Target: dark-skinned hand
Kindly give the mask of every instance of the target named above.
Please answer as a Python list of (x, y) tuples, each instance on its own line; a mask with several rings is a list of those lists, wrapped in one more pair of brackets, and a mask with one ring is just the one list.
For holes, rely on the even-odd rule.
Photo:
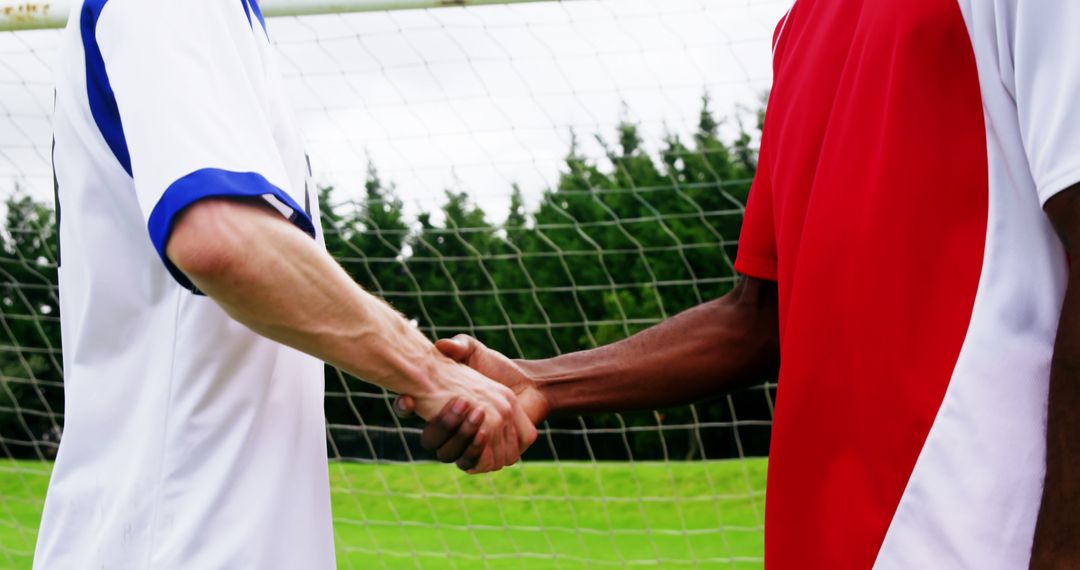
[[(471, 336), (459, 335), (451, 339), (442, 339), (436, 342), (436, 347), (445, 355), (510, 388), (515, 393), (522, 408), (531, 421), (537, 424), (546, 418), (550, 410), (550, 403), (538, 388), (536, 383), (525, 371), (526, 362), (514, 361), (488, 348)], [(460, 469), (477, 474), (476, 465), (486, 442), (477, 437), (477, 425), (483, 421), (482, 415), (473, 425), (469, 403), (450, 401), (442, 411), (427, 424), (421, 435), (421, 444), (425, 449), (436, 452), (436, 458), (445, 463), (456, 463)], [(411, 417), (415, 409), (415, 400), (406, 394), (395, 399), (394, 410), (401, 417)], [(519, 450), (523, 453), (528, 445)]]

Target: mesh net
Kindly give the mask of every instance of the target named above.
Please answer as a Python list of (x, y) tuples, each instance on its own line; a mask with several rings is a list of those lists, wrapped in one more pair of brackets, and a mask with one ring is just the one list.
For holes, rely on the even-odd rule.
[[(771, 28), (791, 2), (780, 0), (583, 1), (271, 18), (267, 24), (303, 128), (322, 205), (328, 249), (357, 281), (387, 299), (433, 339), (465, 332), (512, 357), (543, 358), (613, 342), (728, 290), (735, 280), (731, 264), (755, 161), (763, 94), (769, 85)], [(394, 418), (388, 393), (327, 367), (326, 404), (336, 542), (341, 568), (572, 568), (626, 566), (760, 568), (765, 464), (775, 384), (770, 383), (692, 406), (642, 413), (549, 420), (520, 465), (490, 476), (466, 476), (437, 463), (418, 445), (419, 423)], [(0, 266), (0, 566), (29, 568), (49, 469), (63, 427), (63, 399), (50, 156), (51, 68), (59, 31), (0, 32), (0, 194), (4, 199)]]

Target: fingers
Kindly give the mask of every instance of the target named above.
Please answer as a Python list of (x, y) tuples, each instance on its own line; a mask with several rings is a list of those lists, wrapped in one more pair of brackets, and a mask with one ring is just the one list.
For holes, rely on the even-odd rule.
[(537, 431), (535, 425), (519, 403), (515, 400), (513, 407), (513, 421), (517, 432), (519, 448), (519, 455), (531, 446), (537, 438)]
[(474, 473), (497, 471), (516, 462), (520, 455), (519, 437), (513, 418), (513, 403), (514, 398), (511, 392), (498, 388), (493, 406), (493, 413), (489, 415), (489, 420), (483, 429), (492, 434), (489, 454), (485, 451), (480, 460), (469, 472)]
[(500, 467), (511, 465), (515, 460), (516, 442), (516, 433), (513, 429), (512, 424), (507, 424), (504, 428), (504, 441), (507, 443), (503, 449), (503, 456)]
[(515, 464), (519, 460), (521, 451), (520, 445), (518, 445), (519, 438), (518, 435), (517, 430), (513, 423), (508, 423), (507, 428), (507, 440), (508, 444), (507, 448), (508, 452), (504, 466), (509, 466)]
[(450, 339), (440, 339), (436, 341), (435, 345), (437, 349), (450, 359), (460, 363), (468, 361), (472, 356), (480, 345), (477, 340), (467, 335), (460, 334)]
[(482, 449), (480, 449), (477, 462), (470, 468), (464, 470), (471, 474), (476, 474), (488, 472), (493, 470), (496, 464), (491, 446), (488, 445)]
[(491, 429), (492, 436), (490, 445), (491, 455), (483, 458), (480, 466), (484, 472), (493, 471), (500, 467), (506, 443), (502, 427), (496, 423)]
[(500, 416), (500, 422), (502, 426), (500, 453), (496, 458), (498, 463), (493, 470), (498, 470), (505, 466), (509, 466), (516, 461), (520, 447), (518, 443), (517, 432), (513, 420), (515, 396), (509, 390), (499, 387), (503, 400), (498, 402), (498, 409)]
[(506, 422), (502, 418), (502, 413), (497, 407), (489, 411), (477, 437), (484, 435), (485, 447), (478, 451), (474, 449), (467, 450), (465, 454), (478, 455), (478, 459), (474, 462), (460, 462), (458, 466), (470, 473), (483, 473), (496, 471), (505, 465), (507, 450), (510, 446), (507, 443)]
[[(422, 447), (430, 451), (435, 449), (437, 460), (446, 463), (454, 462), (463, 470), (476, 473), (494, 471), (516, 461), (515, 452), (516, 432), (511, 424), (495, 422), (485, 427), (486, 412), (480, 408), (473, 409), (469, 402), (461, 398), (452, 398), (422, 431), (420, 442)], [(497, 433), (499, 437), (491, 438), (490, 433)]]
[[(513, 390), (480, 374), (468, 366), (459, 366), (445, 361), (438, 376), (445, 376), (448, 390), (457, 399), (432, 418), (420, 437), (425, 449), (436, 450), (439, 461), (455, 462), (463, 469), (473, 473), (497, 470), (517, 462), (521, 454), (536, 438), (535, 427), (519, 403)], [(483, 344), (468, 335), (459, 335), (452, 339), (437, 340), (436, 346), (444, 355), (460, 364), (474, 365)], [(410, 402), (403, 397), (394, 406), (402, 411), (408, 411)], [(483, 415), (475, 415), (470, 411), (483, 411)], [(476, 422), (466, 421), (473, 415)], [(426, 410), (423, 417), (430, 417)]]
[[(456, 461), (457, 467), (462, 470), (472, 472), (480, 463), (485, 451), (490, 457), (491, 451), (488, 442), (488, 437), (487, 432), (478, 431), (476, 435), (472, 440), (465, 448)], [(478, 430), (483, 421), (482, 411), (479, 411), (481, 415), (476, 421), (476, 425)], [(475, 410), (470, 416), (470, 422), (473, 418), (472, 415), (478, 413)]]
[(412, 396), (406, 395), (400, 395), (395, 398), (393, 406), (393, 410), (396, 416), (402, 419), (406, 419), (410, 418), (415, 414), (416, 402)]
[(431, 420), (424, 429), (421, 435), (421, 446), (428, 450), (435, 450), (441, 447), (457, 433), (459, 428), (465, 420), (465, 415), (470, 407), (468, 402), (460, 398), (451, 398), (436, 417)]
[[(444, 463), (450, 463), (459, 461), (473, 445), (479, 433), (485, 414), (482, 409), (473, 409), (454, 434), (439, 447), (436, 456), (438, 460)], [(476, 458), (478, 461), (479, 451)]]

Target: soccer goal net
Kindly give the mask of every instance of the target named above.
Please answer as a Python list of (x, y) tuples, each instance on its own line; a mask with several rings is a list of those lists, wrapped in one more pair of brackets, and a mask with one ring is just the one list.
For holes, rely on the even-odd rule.
[[(543, 358), (614, 342), (728, 290), (744, 204), (754, 171), (764, 94), (770, 85), (770, 33), (791, 0), (596, 0), (552, 1), (340, 0), (336, 2), (263, 0), (268, 25), (300, 121), (323, 208), (327, 248), (356, 280), (393, 304), (433, 339), (465, 332), (514, 358)], [(340, 568), (583, 568), (623, 566), (753, 568), (761, 566), (765, 466), (775, 385), (770, 383), (684, 408), (549, 420), (521, 464), (493, 475), (467, 476), (436, 462), (418, 445), (420, 422), (395, 419), (390, 394), (327, 367), (325, 401), (337, 556)], [(52, 60), (72, 2), (47, 3), (0, 0), (0, 383), (0, 568), (29, 568), (51, 464), (63, 431), (63, 363), (59, 321), (51, 163)]]

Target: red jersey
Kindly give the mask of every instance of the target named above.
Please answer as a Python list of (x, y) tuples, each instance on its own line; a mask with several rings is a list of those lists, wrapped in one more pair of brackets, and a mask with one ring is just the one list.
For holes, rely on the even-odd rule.
[(767, 569), (911, 568), (1027, 568), (1041, 493), (1045, 458), (1045, 421), (1050, 360), (1066, 282), (1067, 259), (1041, 207), (1049, 197), (1080, 181), (1080, 2), (1070, 0), (799, 0), (778, 26), (774, 41), (774, 84), (765, 121), (758, 175), (751, 190), (736, 266), (741, 273), (779, 282), (781, 367), (767, 488), (765, 556)]

